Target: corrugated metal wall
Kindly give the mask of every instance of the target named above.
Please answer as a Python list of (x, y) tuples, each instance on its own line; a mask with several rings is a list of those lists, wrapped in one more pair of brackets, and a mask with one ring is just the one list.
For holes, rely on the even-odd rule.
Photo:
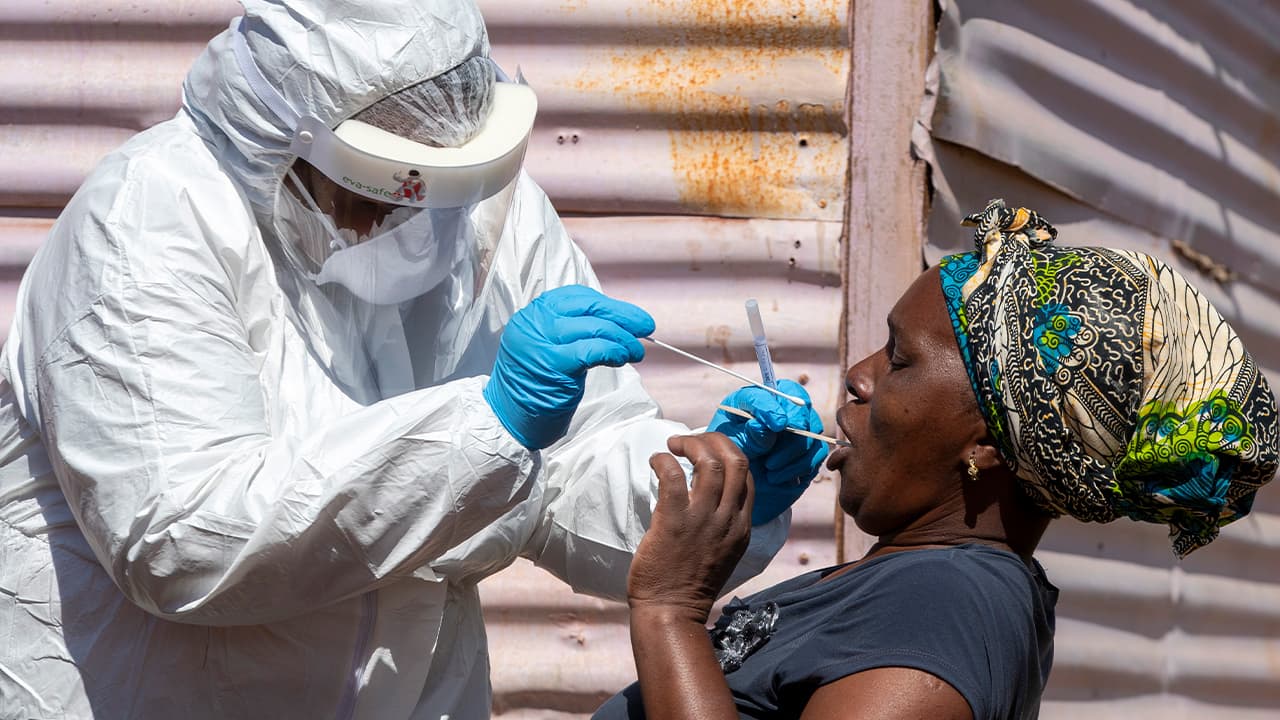
[[(658, 320), (659, 337), (750, 375), (756, 372), (742, 301), (759, 297), (780, 374), (805, 380), (828, 424), (841, 395), (842, 229), (845, 221), (849, 156), (846, 99), (850, 61), (848, 0), (481, 0), (498, 60), (509, 71), (519, 66), (540, 96), (540, 113), (526, 166), (548, 191), (611, 293), (650, 308)], [(0, 326), (7, 328), (20, 273), (59, 210), (97, 159), (131, 135), (172, 115), (178, 105), (180, 84), (190, 61), (240, 8), (224, 0), (65, 0), (42, 3), (0, 2)], [(507, 717), (554, 717), (583, 715), (634, 678), (623, 607), (572, 595), (545, 573), (521, 563), (482, 586), (491, 640), (496, 710)], [(647, 385), (671, 416), (698, 426), (733, 382), (657, 351), (641, 367)], [(822, 479), (798, 506), (791, 541), (757, 586), (836, 560), (833, 483)]]
[[(936, 194), (929, 219), (928, 256), (971, 248), (971, 232), (958, 226), (960, 218), (997, 196), (1038, 210), (1060, 229), (1060, 242), (1129, 247), (1171, 259), (1230, 319), (1275, 382), (1280, 377), (1280, 119), (1280, 8), (1275, 3), (1234, 0), (1101, 0), (1004, 2), (997, 0), (946, 0), (939, 28), (933, 95), (921, 118), (918, 152), (930, 162)], [(1174, 563), (1162, 528), (1121, 521), (1103, 527), (1060, 520), (1042, 543), (1041, 560), (1062, 591), (1055, 666), (1042, 718), (1280, 718), (1280, 482), (1260, 492), (1254, 514), (1224, 530), (1223, 537), (1180, 564)]]

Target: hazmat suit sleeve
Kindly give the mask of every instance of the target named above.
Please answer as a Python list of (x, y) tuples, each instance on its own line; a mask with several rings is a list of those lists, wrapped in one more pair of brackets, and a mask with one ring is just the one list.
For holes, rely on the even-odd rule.
[[(648, 463), (653, 452), (665, 452), (669, 436), (691, 432), (688, 426), (661, 418), (658, 407), (643, 388), (635, 368), (626, 366), (619, 368), (597, 367), (589, 371), (585, 394), (565, 438), (542, 452), (545, 465), (542, 512), (523, 554), (580, 592), (624, 601), (630, 560), (649, 524), (658, 486)], [(525, 302), (547, 289), (575, 283), (599, 289), (599, 283), (586, 257), (571, 239), (543, 191), (525, 175), (520, 182), (516, 207), (518, 228), (541, 227), (542, 233), (527, 262), (542, 270), (528, 275), (533, 281), (525, 289)], [(726, 592), (763, 570), (785, 541), (790, 521), (790, 512), (753, 530), (751, 544), (725, 588)]]
[[(265, 364), (291, 362), (278, 352), (279, 331), (246, 325), (242, 303), (283, 302), (283, 298), (246, 297), (251, 254), (262, 250), (253, 222), (232, 184), (214, 177), (181, 178), (172, 163), (148, 162), (145, 156), (126, 163), (123, 181), (83, 188), (31, 269), (29, 306), (49, 310), (28, 316), (32, 337), (23, 352), (31, 354), (42, 430), (63, 492), (97, 558), (130, 601), (167, 620), (210, 625), (256, 624), (292, 617), (415, 572), (528, 499), (539, 459), (510, 438), (481, 396), (482, 376), (410, 393), (332, 417), (304, 418), (305, 406), (279, 402), (259, 379)], [(226, 237), (244, 237), (241, 248), (223, 243)], [(270, 262), (257, 261), (257, 271), (270, 272)]]

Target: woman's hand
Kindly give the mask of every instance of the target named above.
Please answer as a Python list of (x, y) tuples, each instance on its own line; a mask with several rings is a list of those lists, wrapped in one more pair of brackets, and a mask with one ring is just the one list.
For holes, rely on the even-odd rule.
[(632, 645), (646, 716), (652, 720), (730, 720), (738, 717), (732, 696), (713, 650), (705, 625), (711, 606), (749, 544), (753, 490), (746, 457), (734, 442), (717, 432), (695, 436), (676, 436), (667, 441), (671, 452), (689, 459), (694, 465), (692, 487), (687, 489), (684, 471), (673, 455), (657, 453), (649, 461), (659, 481), (659, 496), (650, 527), (633, 558), (628, 585)]
[(634, 557), (629, 575), (628, 598), (633, 612), (677, 613), (683, 618), (705, 623), (714, 602), (749, 544), (753, 493), (746, 457), (734, 442), (717, 432), (699, 435), (671, 437), (667, 442), (670, 452), (688, 458), (694, 465), (692, 488), (687, 488), (684, 470), (672, 454), (657, 453), (649, 461), (659, 481), (659, 495), (651, 524)]

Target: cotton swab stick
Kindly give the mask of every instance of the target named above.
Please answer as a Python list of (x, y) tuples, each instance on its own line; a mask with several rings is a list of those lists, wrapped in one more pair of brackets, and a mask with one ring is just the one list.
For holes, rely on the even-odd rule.
[[(814, 439), (840, 447), (852, 447), (850, 442), (791, 427), (786, 427), (784, 430), (798, 435)], [(749, 413), (740, 409), (720, 404), (718, 408), (728, 413), (741, 417), (754, 420), (755, 418)]]
[(649, 342), (694, 361), (734, 377), (748, 384), (765, 390), (788, 400), (797, 405), (803, 406), (807, 404), (804, 400), (770, 387), (727, 368), (721, 366), (651, 337), (640, 338)]

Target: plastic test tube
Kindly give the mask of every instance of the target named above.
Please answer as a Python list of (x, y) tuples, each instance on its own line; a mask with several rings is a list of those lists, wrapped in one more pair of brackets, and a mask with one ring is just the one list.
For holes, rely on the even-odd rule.
[(753, 343), (763, 382), (766, 386), (776, 389), (777, 385), (774, 369), (763, 326), (758, 304), (755, 298), (747, 299), (745, 304), (749, 322), (753, 336)]

